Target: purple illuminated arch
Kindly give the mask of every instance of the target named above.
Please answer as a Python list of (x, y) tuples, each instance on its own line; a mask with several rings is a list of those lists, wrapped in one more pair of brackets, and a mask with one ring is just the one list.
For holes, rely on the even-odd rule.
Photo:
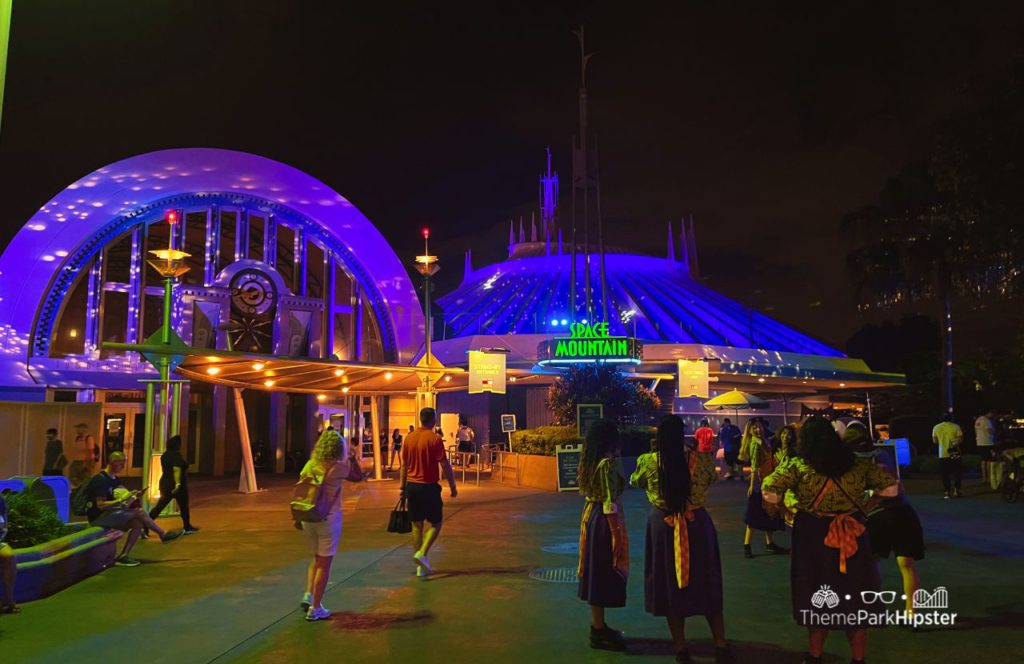
[(156, 151), (119, 161), (83, 177), (49, 200), (20, 230), (0, 257), (0, 383), (28, 384), (25, 365), (31, 355), (45, 352), (61, 299), (90, 257), (130, 226), (162, 215), (164, 207), (200, 200), (225, 201), (267, 208), (303, 226), (338, 257), (362, 288), (378, 322), (385, 350), (401, 363), (410, 360), (421, 343), (424, 324), (416, 292), (401, 262), (372, 222), (342, 196), (317, 179), (290, 166), (252, 154), (219, 149), (197, 148)]

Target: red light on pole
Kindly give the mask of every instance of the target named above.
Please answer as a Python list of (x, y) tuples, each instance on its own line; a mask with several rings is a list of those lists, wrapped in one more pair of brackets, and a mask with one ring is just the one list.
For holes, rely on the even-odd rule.
[(422, 231), (422, 235), (425, 239), (429, 239), (430, 233), (430, 229), (427, 227), (423, 227)]
[(172, 225), (177, 223), (178, 219), (177, 212), (176, 210), (170, 210), (167, 214), (167, 219), (168, 223)]

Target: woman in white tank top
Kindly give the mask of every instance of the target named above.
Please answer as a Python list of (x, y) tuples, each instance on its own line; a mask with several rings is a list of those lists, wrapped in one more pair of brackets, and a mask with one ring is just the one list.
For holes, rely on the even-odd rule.
[(308, 569), (306, 589), (301, 605), (307, 610), (306, 619), (310, 621), (324, 620), (331, 616), (331, 612), (322, 606), (322, 597), (328, 582), (332, 561), (338, 550), (342, 527), (341, 495), (343, 482), (349, 471), (349, 461), (346, 445), (336, 430), (328, 428), (319, 437), (310, 459), (301, 472), (301, 477), (313, 477), (322, 484), (321, 499), (327, 506), (326, 518), (318, 522), (301, 522), (301, 528), (308, 538), (313, 558)]

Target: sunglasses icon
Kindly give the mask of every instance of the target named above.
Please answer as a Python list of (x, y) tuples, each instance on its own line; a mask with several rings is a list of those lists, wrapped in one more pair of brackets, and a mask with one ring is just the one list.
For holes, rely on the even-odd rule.
[(866, 604), (871, 604), (879, 600), (886, 604), (890, 604), (894, 602), (896, 598), (896, 591), (861, 591), (860, 593), (862, 602)]

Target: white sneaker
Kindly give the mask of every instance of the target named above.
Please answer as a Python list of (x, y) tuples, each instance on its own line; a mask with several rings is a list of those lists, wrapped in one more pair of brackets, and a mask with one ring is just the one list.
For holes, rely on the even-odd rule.
[(306, 620), (311, 622), (316, 621), (325, 620), (331, 617), (332, 613), (323, 606), (317, 607), (312, 606), (307, 610)]
[(428, 574), (432, 573), (433, 569), (426, 555), (419, 552), (415, 552), (412, 557)]
[(415, 576), (418, 578), (425, 578), (429, 576), (429, 572), (423, 567), (418, 565), (416, 569)]

